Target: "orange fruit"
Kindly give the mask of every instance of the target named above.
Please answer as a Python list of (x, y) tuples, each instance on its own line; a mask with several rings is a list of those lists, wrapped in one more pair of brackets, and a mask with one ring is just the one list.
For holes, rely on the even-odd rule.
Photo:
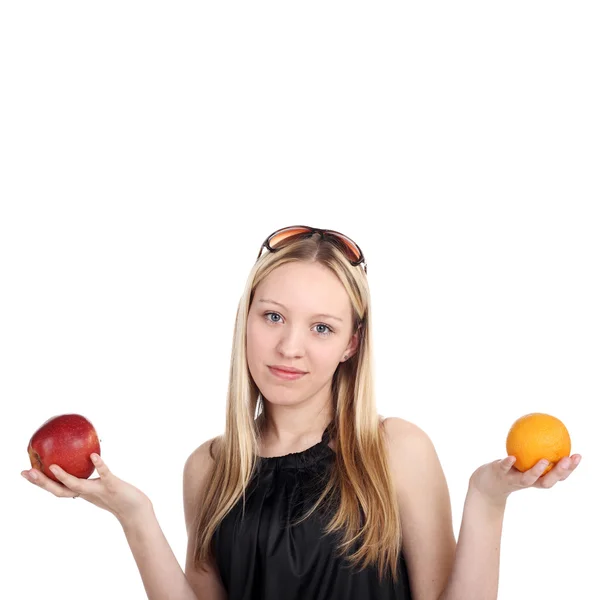
[(562, 422), (557, 418), (548, 414), (540, 413), (531, 413), (521, 417), (514, 422), (509, 431), (506, 441), (506, 449), (508, 456), (516, 456), (515, 468), (522, 472), (532, 468), (540, 459), (547, 459), (550, 463), (543, 473), (547, 473), (562, 457), (570, 456), (571, 442), (568, 430)]

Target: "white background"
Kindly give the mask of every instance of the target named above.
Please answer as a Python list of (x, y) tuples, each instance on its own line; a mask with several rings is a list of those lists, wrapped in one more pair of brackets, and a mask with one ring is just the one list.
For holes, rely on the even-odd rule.
[(181, 493), (183, 463), (194, 448), (222, 430), (236, 306), (262, 240), (276, 228), (300, 223), (338, 230), (355, 239), (366, 253), (373, 304), (378, 412), (415, 421), (433, 439), (448, 479), (457, 535), (468, 478), (479, 465), (505, 456), (505, 437), (514, 419), (533, 411), (552, 413), (566, 424), (583, 463), (571, 478), (549, 490), (521, 490), (509, 499), (502, 537), (500, 600), (589, 598), (596, 593), (599, 523), (597, 506), (598, 426), (592, 415), (600, 398), (599, 17), (597, 2), (547, 2), (374, 4), (274, 3), (4, 3), (0, 12), (0, 319), (0, 398), (4, 409), (2, 449), (1, 598), (147, 598), (134, 561), (116, 518), (86, 502), (58, 499), (25, 481), (19, 473), (30, 466), (26, 450), (30, 436), (51, 415), (82, 413), (97, 427), (108, 467), (150, 495), (166, 536), (183, 567), (186, 542)]

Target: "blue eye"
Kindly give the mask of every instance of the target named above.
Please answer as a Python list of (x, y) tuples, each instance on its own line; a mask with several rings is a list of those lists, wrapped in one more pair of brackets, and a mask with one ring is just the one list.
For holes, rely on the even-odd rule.
[[(326, 337), (334, 333), (333, 329), (329, 326), (325, 324), (321, 323), (316, 325), (316, 327), (325, 327), (328, 331), (316, 331), (322, 337)], [(270, 311), (264, 314), (265, 318), (266, 317), (268, 322), (273, 324), (281, 322), (278, 320), (272, 320), (269, 316), (274, 315), (281, 319), (281, 315), (275, 312)]]
[[(319, 324), (315, 327), (325, 327), (328, 331), (329, 329), (329, 333), (325, 334), (327, 335), (332, 332), (331, 328), (328, 326), (324, 324)], [(324, 334), (326, 333), (324, 332), (320, 332), (318, 333)]]

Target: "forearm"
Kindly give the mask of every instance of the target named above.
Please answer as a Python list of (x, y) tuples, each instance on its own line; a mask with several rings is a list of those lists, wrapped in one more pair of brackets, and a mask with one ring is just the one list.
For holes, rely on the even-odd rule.
[(469, 487), (465, 501), (461, 526), (458, 539), (454, 564), (446, 587), (439, 600), (497, 600), (498, 593), (501, 537), (506, 502), (493, 506), (475, 490)]
[(120, 521), (137, 565), (149, 600), (198, 600), (195, 594), (190, 586), (182, 569), (164, 535), (151, 506), (134, 519), (126, 522)]

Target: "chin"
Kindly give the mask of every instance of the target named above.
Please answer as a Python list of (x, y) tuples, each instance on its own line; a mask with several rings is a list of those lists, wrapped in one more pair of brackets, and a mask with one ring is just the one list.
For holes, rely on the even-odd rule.
[(259, 387), (263, 399), (270, 404), (287, 406), (301, 403), (303, 401), (304, 395), (295, 390), (286, 389), (285, 386), (269, 385)]
[(261, 394), (267, 403), (275, 405), (291, 405), (301, 403), (302, 399), (296, 394), (293, 395), (289, 394), (282, 394), (276, 390), (272, 393)]

